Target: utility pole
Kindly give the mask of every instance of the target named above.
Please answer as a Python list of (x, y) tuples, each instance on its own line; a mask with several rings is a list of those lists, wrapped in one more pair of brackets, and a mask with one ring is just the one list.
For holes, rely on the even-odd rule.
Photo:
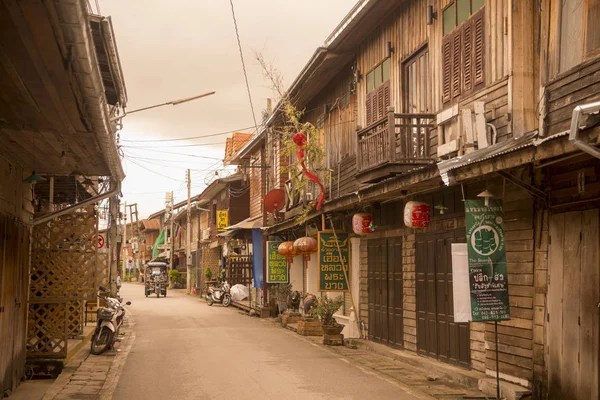
[(186, 289), (187, 293), (191, 293), (191, 173), (189, 168), (187, 171), (187, 213), (186, 236), (186, 262), (187, 270), (186, 285)]
[[(109, 256), (109, 287), (111, 293), (116, 293), (116, 279), (118, 271), (118, 236), (119, 204), (118, 196), (116, 195), (109, 198), (109, 228), (108, 232)], [(118, 183), (111, 179), (110, 183), (111, 187), (112, 191)]]
[(121, 276), (122, 281), (124, 281), (126, 274), (126, 269), (128, 261), (127, 237), (127, 202), (124, 202), (124, 210), (123, 214), (124, 218), (123, 233), (123, 258)]
[(170, 214), (169, 212), (170, 220), (170, 264), (169, 269), (173, 269), (174, 261), (174, 193), (170, 191)]

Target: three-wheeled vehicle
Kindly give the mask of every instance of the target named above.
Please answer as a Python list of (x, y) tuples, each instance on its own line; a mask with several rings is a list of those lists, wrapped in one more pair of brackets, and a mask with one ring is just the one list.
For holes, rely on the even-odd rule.
[(146, 266), (144, 274), (145, 290), (145, 296), (147, 297), (153, 293), (155, 293), (158, 299), (161, 295), (166, 296), (167, 292), (167, 287), (169, 283), (168, 276), (168, 268), (166, 263), (162, 262), (149, 262)]

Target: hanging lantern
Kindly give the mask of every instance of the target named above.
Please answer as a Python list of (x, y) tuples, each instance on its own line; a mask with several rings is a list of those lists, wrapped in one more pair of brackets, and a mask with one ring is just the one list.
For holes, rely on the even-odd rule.
[(293, 262), (293, 258), (298, 255), (294, 247), (294, 242), (292, 241), (285, 241), (287, 242), (282, 242), (278, 247), (278, 253), (283, 256), (287, 257), (287, 263), (290, 264)]
[(317, 252), (317, 243), (316, 239), (309, 237), (303, 237), (298, 239), (294, 242), (293, 246), (297, 253), (304, 256), (304, 260), (309, 261), (310, 259), (310, 254)]
[(429, 226), (431, 217), (431, 211), (430, 207), (427, 203), (414, 201), (410, 201), (406, 203), (404, 210), (404, 222), (407, 227), (414, 228), (425, 228)]
[(361, 235), (372, 233), (374, 232), (373, 225), (373, 215), (368, 213), (358, 213), (353, 215), (352, 221), (352, 225), (354, 233)]

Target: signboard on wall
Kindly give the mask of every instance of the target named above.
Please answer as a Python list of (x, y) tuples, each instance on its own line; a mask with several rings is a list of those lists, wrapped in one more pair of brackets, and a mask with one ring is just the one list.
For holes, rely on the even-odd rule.
[(219, 232), (223, 232), (229, 225), (228, 214), (228, 210), (218, 210), (217, 213), (217, 229)]
[(472, 321), (472, 317), (470, 293), (469, 271), (468, 262), (468, 252), (466, 243), (454, 243), (451, 245), (452, 263), (452, 279), (453, 301), (454, 322), (467, 322)]
[(348, 234), (344, 233), (338, 233), (335, 236), (333, 232), (318, 232), (318, 250), (319, 272), (319, 291), (348, 291), (348, 283), (345, 277), (349, 275), (349, 241)]
[(287, 258), (278, 253), (278, 247), (282, 242), (267, 241), (267, 283), (288, 283), (289, 280)]
[(469, 277), (472, 317), (472, 321), (494, 321), (509, 320), (510, 316), (507, 269), (506, 264), (506, 246), (505, 241), (503, 205), (502, 200), (489, 200), (489, 205), (485, 206), (484, 200), (465, 200)]

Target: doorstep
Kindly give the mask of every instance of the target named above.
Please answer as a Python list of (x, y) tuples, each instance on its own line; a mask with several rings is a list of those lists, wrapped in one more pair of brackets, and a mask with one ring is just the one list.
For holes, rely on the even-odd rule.
[[(397, 350), (381, 344), (366, 340), (358, 339), (347, 339), (346, 343), (351, 346), (355, 346), (360, 349), (391, 358), (424, 370), (430, 371), (432, 375), (464, 385), (481, 391), (487, 395), (495, 396), (496, 392), (496, 382), (494, 378), (477, 371), (464, 369), (459, 367), (444, 363), (428, 357), (420, 356), (415, 353), (404, 350)], [(508, 382), (500, 381), (501, 397), (510, 400), (520, 400), (532, 394), (530, 390), (521, 386)]]

